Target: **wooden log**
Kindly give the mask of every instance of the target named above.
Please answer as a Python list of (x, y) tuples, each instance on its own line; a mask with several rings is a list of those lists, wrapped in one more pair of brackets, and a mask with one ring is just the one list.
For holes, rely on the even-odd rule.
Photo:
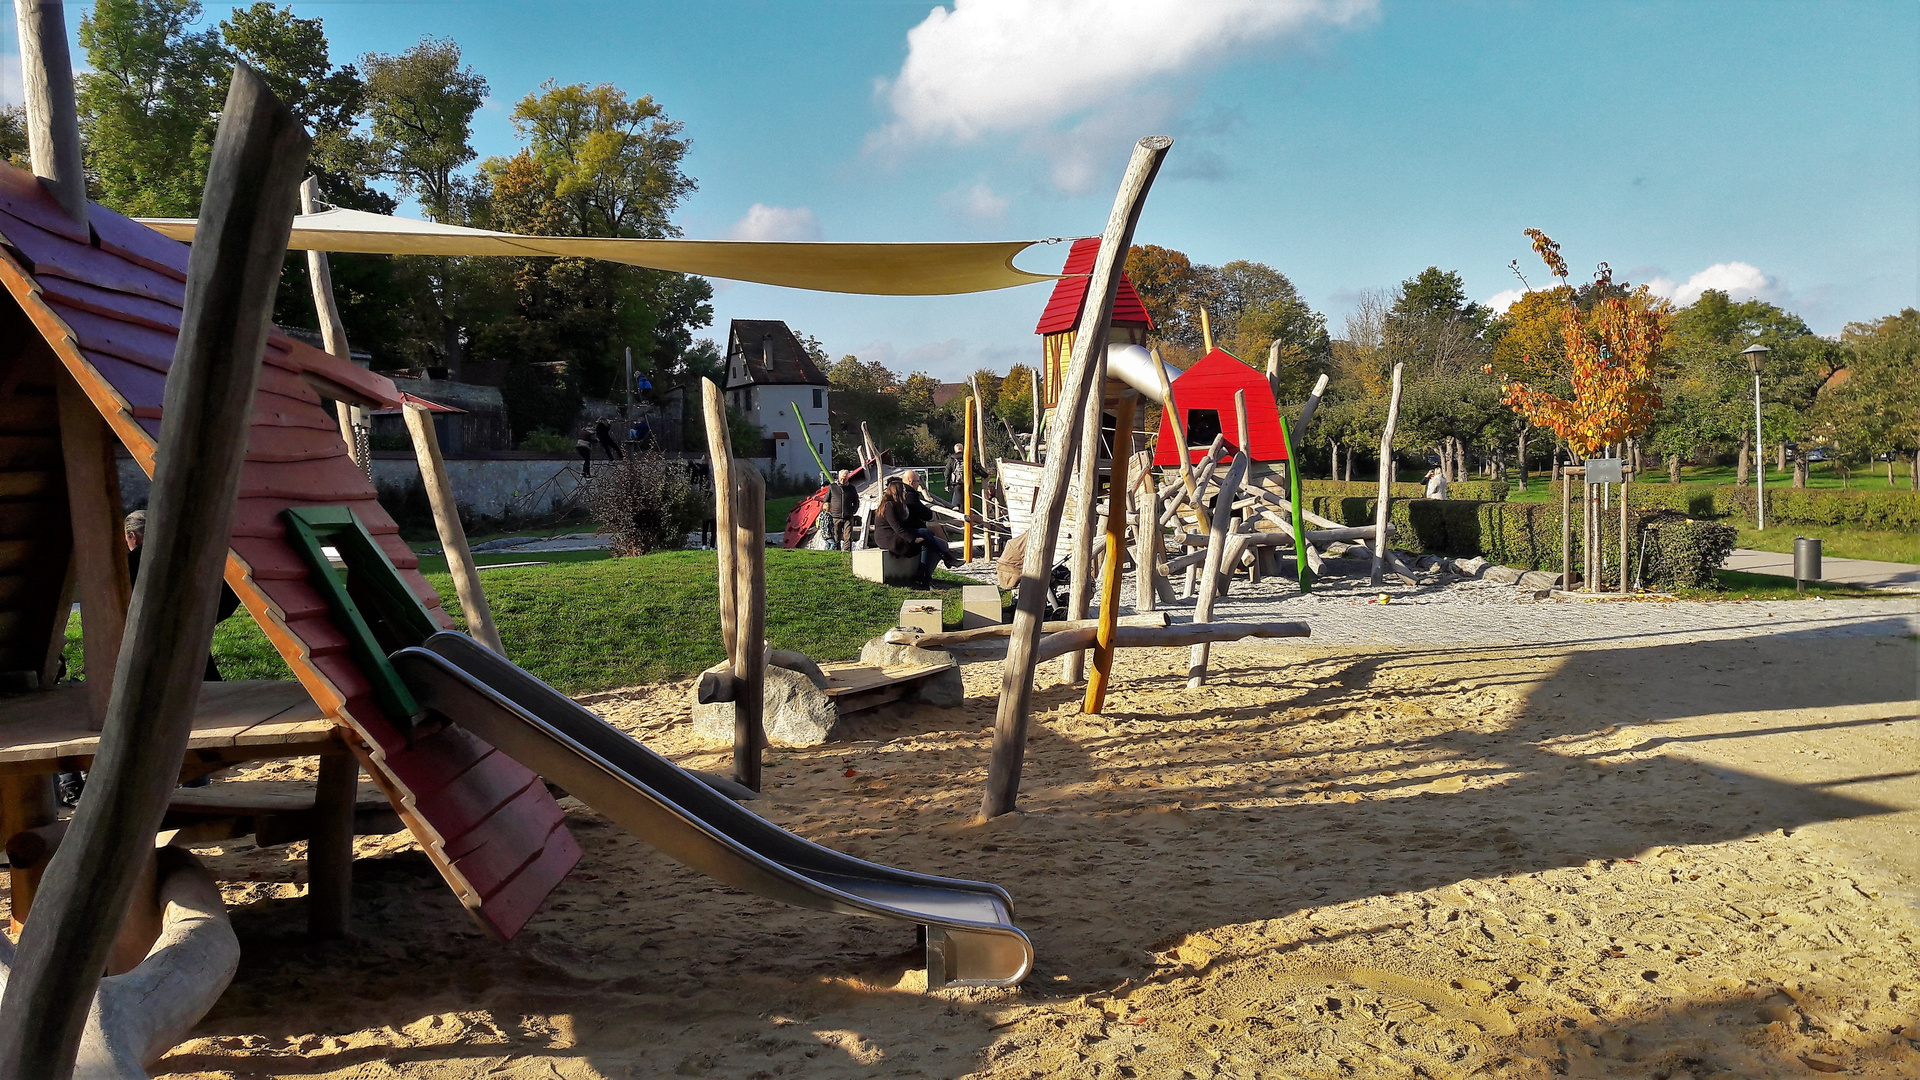
[(1213, 341), (1211, 331), (1209, 313), (1203, 303), (1199, 307), (1199, 315), (1203, 336), (1203, 356), (1210, 353), (1213, 349)]
[[(888, 631), (881, 639), (891, 644), (909, 644), (928, 649), (944, 648), (1009, 637), (1012, 629), (1011, 624), (996, 624), (966, 630), (925, 633), (905, 627), (897, 627)], [(1165, 611), (1149, 614), (1138, 614), (1119, 617), (1118, 626), (1159, 627), (1169, 625), (1171, 620)], [(1040, 628), (1041, 634), (1051, 634), (1076, 629), (1097, 627), (1099, 619), (1046, 621)]]
[(1396, 363), (1393, 369), (1388, 416), (1381, 440), (1379, 485), (1376, 512), (1376, 532), (1372, 550), (1371, 584), (1376, 587), (1384, 582), (1385, 535), (1390, 502), (1390, 485), (1393, 473), (1392, 442), (1397, 424), (1398, 410), (1401, 399), (1403, 364)]
[[(1257, 638), (1310, 637), (1310, 626), (1301, 622), (1277, 622), (1273, 623), (1190, 623), (1169, 626), (1164, 628), (1123, 626), (1116, 628), (1114, 642), (1116, 648), (1149, 648), (1194, 647), (1213, 642)], [(1072, 651), (1088, 648), (1096, 639), (1098, 627), (1089, 627), (1050, 635), (1042, 640), (1040, 654), (1043, 660)]]
[(1159, 492), (1148, 473), (1141, 488), (1136, 529), (1136, 574), (1135, 607), (1137, 612), (1151, 612), (1155, 610), (1158, 594), (1158, 585), (1163, 579), (1159, 569), (1164, 563), (1160, 550), (1162, 534), (1159, 522)]
[[(351, 353), (339, 307), (332, 286), (329, 257), (326, 252), (309, 250), (306, 254), (311, 288), (324, 349), (337, 359), (351, 363)], [(350, 457), (364, 470), (371, 466), (362, 460), (358, 444), (353, 431), (353, 407), (346, 401), (336, 401), (336, 416)], [(315, 214), (319, 209), (317, 178), (309, 176), (300, 186), (301, 214)]]
[(353, 848), (359, 769), (359, 760), (350, 753), (321, 755), (315, 792), (307, 861), (309, 882), (307, 908), (309, 936), (321, 939), (343, 937), (347, 932), (351, 907)]
[(972, 484), (977, 394), (966, 399), (963, 406), (963, 418), (964, 422), (962, 462), (963, 466), (961, 504), (965, 515), (962, 538), (963, 561), (973, 561)]
[(505, 651), (481, 584), (479, 572), (460, 521), (452, 485), (445, 466), (431, 414), (422, 407), (407, 403), (402, 410), (414, 449), (436, 528), (471, 637), (503, 657)]
[[(1174, 437), (1179, 461), (1179, 474), (1190, 504), (1199, 505), (1199, 493), (1190, 458), (1190, 453), (1182, 415), (1176, 404), (1173, 390), (1156, 347), (1151, 353), (1152, 365), (1160, 389), (1164, 413), (1168, 417), (1170, 429)], [(1203, 522), (1202, 529), (1206, 530), (1210, 526)]]
[(1305, 432), (1319, 405), (1329, 382), (1329, 375), (1320, 374), (1307, 400), (1303, 406), (1298, 423), (1294, 429), (1295, 439), (1303, 445), (1306, 437)]
[[(1106, 379), (1105, 348), (1094, 358), (1086, 416), (1080, 428), (1081, 437), (1076, 466), (1079, 473), (1079, 487), (1073, 491), (1075, 528), (1068, 558), (1070, 579), (1068, 605), (1065, 613), (1068, 619), (1086, 618), (1092, 592), (1094, 520), (1098, 512), (1098, 487), (1100, 476), (1100, 452), (1103, 440), (1104, 394)], [(1085, 653), (1073, 653), (1063, 658), (1060, 679), (1069, 686), (1078, 683), (1083, 676)]]
[(1248, 420), (1245, 393), (1244, 389), (1236, 389), (1234, 396), (1237, 444), (1235, 448), (1250, 455)]
[(761, 750), (766, 744), (763, 721), (766, 662), (765, 625), (766, 606), (765, 559), (765, 484), (757, 468), (744, 461), (736, 461), (733, 471), (735, 602), (741, 607), (735, 618), (737, 641), (732, 655), (735, 689), (734, 780), (754, 791), (761, 790)]
[(1120, 580), (1127, 520), (1128, 469), (1132, 462), (1131, 438), (1137, 395), (1131, 390), (1122, 393), (1119, 399), (1107, 514), (1105, 557), (1102, 561), (1101, 599), (1092, 673), (1083, 704), (1083, 713), (1094, 714), (1101, 713), (1113, 663), (1113, 637), (1119, 613)]
[[(61, 440), (72, 537), (72, 563), (82, 611), (82, 644), (86, 670), (88, 724), (95, 731), (103, 727), (124, 631), (131, 592), (115, 452), (117, 440), (79, 385), (63, 367), (55, 372)], [(63, 624), (59, 640), (65, 641)]]
[(58, 0), (15, 0), (22, 81), (22, 103), (26, 115), (32, 171), (43, 181), (56, 202), (81, 231), (83, 241), (88, 222), (86, 184), (72, 68), (62, 1)]
[(1016, 806), (1028, 727), (1041, 622), (1047, 600), (1050, 552), (1063, 514), (1069, 465), (1097, 356), (1104, 358), (1120, 275), (1147, 194), (1173, 139), (1155, 135), (1137, 143), (1101, 240), (1081, 317), (1082, 331), (1075, 335), (1072, 355), (1061, 389), (1061, 405), (1048, 438), (1048, 453), (1022, 563), (1022, 573), (996, 716), (993, 746), (980, 814), (983, 820), (1011, 812)]
[[(15, 837), (56, 823), (58, 816), (54, 777), (46, 776), (0, 775), (0, 836), (10, 843)], [(17, 937), (21, 932), (35, 898), (44, 869), (44, 864), (9, 858), (10, 897), (10, 932)]]
[(10, 1019), (0, 1027), (0, 1079), (67, 1080), (113, 938), (132, 899), (136, 879), (175, 786), (202, 686), (260, 367), (310, 141), (293, 115), (246, 64), (237, 64), (215, 140), (189, 270), (181, 328), (166, 385), (147, 540), (109, 710), (85, 796), (73, 819), (69, 838), (47, 868), (0, 1008)]
[(1282, 343), (1280, 339), (1276, 338), (1270, 343), (1265, 372), (1270, 392), (1276, 403), (1279, 403), (1280, 387), (1280, 354)]
[(723, 390), (710, 379), (702, 379), (703, 411), (714, 492), (715, 512), (715, 542), (717, 565), (718, 607), (723, 645), (730, 661), (739, 661), (735, 653), (737, 606), (735, 595), (735, 550), (731, 540), (734, 531), (733, 458)]
[[(1199, 578), (1194, 623), (1205, 623), (1210, 621), (1224, 557), (1224, 547), (1227, 536), (1233, 498), (1248, 469), (1248, 456), (1243, 452), (1235, 455), (1234, 461), (1222, 483), (1215, 505), (1213, 527), (1204, 568)], [(1208, 656), (1208, 645), (1202, 642), (1194, 645), (1190, 656), (1188, 688), (1195, 689), (1204, 683)]]
[(1031, 427), (1029, 435), (1029, 460), (1036, 464), (1040, 464), (1040, 430), (1043, 417), (1041, 379), (1046, 376), (1042, 369), (1035, 369), (1031, 375), (1030, 381), (1032, 416)]

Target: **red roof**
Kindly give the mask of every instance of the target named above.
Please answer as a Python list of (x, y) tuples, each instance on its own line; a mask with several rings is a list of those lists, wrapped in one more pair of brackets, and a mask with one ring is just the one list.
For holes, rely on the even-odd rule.
[[(536, 774), (455, 725), (408, 741), (381, 711), (321, 592), (309, 580), (310, 569), (287, 539), (281, 511), (301, 505), (349, 505), (441, 625), (452, 625), (365, 474), (349, 458), (334, 415), (322, 402), (321, 392), (375, 406), (400, 404), (391, 381), (274, 332), (265, 345), (224, 576), (318, 705), (351, 731), (347, 739), (468, 909), (487, 927), (506, 938), (515, 934), (580, 857), (560, 809)], [(74, 225), (31, 173), (0, 163), (0, 285), (76, 380), (141, 467), (151, 475), (159, 440), (164, 392), (182, 317), (190, 249), (95, 203), (89, 205), (91, 233)]]
[[(1058, 280), (1036, 329), (1036, 334), (1053, 334), (1073, 330), (1078, 323), (1100, 245), (1100, 238), (1088, 237), (1074, 240), (1062, 272), (1065, 276)], [(1112, 325), (1139, 326), (1149, 330), (1153, 328), (1152, 320), (1129, 279), (1122, 271), (1113, 313)]]
[[(1277, 405), (1265, 376), (1218, 347), (1172, 381), (1173, 398), (1189, 436), (1189, 454), (1196, 462), (1208, 446), (1193, 439), (1193, 410), (1212, 410), (1218, 415), (1219, 429), (1230, 447), (1237, 446), (1238, 427), (1234, 392), (1244, 389), (1248, 419), (1249, 458), (1256, 462), (1286, 461), (1288, 457)], [(1178, 453), (1170, 422), (1163, 414), (1154, 460), (1155, 466), (1177, 466)]]

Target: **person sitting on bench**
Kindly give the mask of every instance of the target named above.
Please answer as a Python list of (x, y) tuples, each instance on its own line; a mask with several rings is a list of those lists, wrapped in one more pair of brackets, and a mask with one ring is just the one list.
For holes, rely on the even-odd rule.
[(918, 558), (919, 568), (911, 584), (913, 588), (924, 591), (930, 589), (935, 560), (944, 561), (949, 567), (958, 566), (960, 562), (947, 543), (928, 528), (932, 513), (897, 476), (887, 481), (876, 516), (875, 536), (879, 546), (900, 558)]

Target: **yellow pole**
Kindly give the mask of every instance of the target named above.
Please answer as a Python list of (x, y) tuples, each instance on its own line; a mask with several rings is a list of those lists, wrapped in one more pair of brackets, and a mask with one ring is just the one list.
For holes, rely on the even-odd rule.
[[(1101, 598), (1095, 644), (1093, 670), (1088, 682), (1083, 712), (1097, 715), (1102, 709), (1114, 657), (1120, 587), (1120, 566), (1127, 524), (1127, 488), (1136, 395), (1130, 391), (1122, 394), (1118, 403), (1116, 429), (1114, 440), (1106, 534), (1106, 545), (1101, 578)], [(1144, 566), (1140, 570), (1143, 581), (1148, 571)]]
[(970, 562), (973, 558), (972, 485), (975, 420), (974, 398), (968, 396), (964, 403), (965, 432), (963, 438), (963, 467), (961, 508), (963, 515), (963, 545), (964, 559)]

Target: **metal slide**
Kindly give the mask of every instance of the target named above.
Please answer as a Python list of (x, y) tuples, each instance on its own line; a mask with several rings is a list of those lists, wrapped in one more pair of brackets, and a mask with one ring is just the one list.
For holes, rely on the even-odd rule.
[(1031, 942), (1014, 924), (1010, 896), (996, 885), (910, 873), (843, 855), (784, 830), (740, 806), (530, 674), (460, 633), (439, 631), (421, 645), (392, 652), (390, 661), (421, 706), (461, 725), (678, 861), (732, 886), (800, 907), (917, 924), (924, 928), (929, 989), (945, 985), (1014, 985), (1026, 977), (1034, 962)]

